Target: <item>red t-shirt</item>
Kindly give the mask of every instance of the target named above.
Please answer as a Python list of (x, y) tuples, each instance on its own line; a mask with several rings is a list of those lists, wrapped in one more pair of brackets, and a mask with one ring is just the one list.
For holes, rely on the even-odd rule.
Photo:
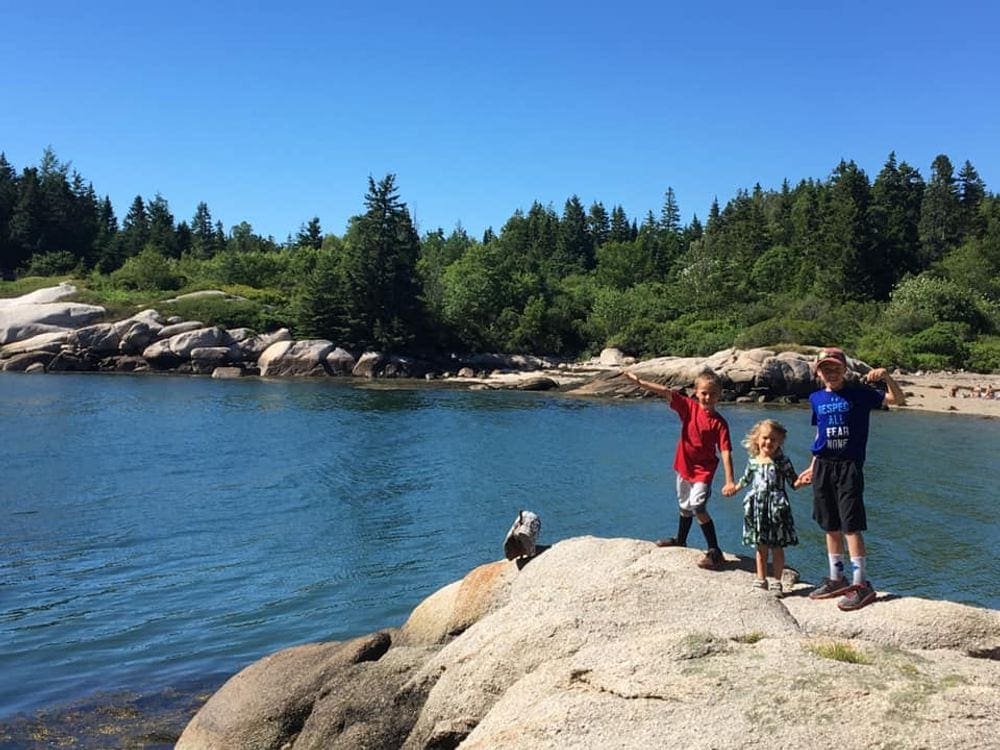
[(674, 468), (683, 478), (690, 482), (711, 482), (719, 462), (716, 450), (732, 451), (728, 422), (718, 413), (711, 413), (702, 408), (698, 402), (675, 391), (670, 401), (670, 407), (678, 413), (681, 421), (681, 431), (675, 455)]

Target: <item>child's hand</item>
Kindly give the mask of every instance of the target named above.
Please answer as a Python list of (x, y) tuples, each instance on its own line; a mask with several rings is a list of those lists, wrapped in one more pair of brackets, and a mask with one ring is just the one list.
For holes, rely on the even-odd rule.
[(728, 483), (723, 486), (722, 491), (723, 496), (728, 497), (735, 495), (738, 491), (739, 488), (737, 484), (733, 483)]
[(813, 471), (811, 467), (799, 474), (799, 475), (793, 484), (793, 488), (797, 489), (803, 486), (811, 484)]
[(869, 383), (877, 382), (885, 379), (887, 372), (886, 368), (877, 368), (868, 372), (864, 380)]

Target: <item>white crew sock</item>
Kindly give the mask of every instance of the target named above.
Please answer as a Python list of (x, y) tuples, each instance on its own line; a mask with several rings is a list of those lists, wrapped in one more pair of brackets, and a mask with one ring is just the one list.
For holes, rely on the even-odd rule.
[(853, 568), (853, 577), (852, 584), (857, 585), (862, 585), (866, 583), (866, 556), (860, 556), (858, 557), (851, 557), (851, 560)]
[(828, 554), (829, 562), (829, 568), (830, 572), (829, 577), (832, 580), (841, 580), (844, 576), (844, 566), (841, 554)]

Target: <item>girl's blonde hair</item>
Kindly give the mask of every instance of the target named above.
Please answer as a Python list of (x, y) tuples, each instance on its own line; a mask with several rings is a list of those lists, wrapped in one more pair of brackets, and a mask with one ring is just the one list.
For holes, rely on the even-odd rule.
[(775, 420), (771, 419), (765, 419), (754, 424), (741, 443), (747, 450), (751, 457), (756, 457), (759, 453), (758, 437), (764, 429), (769, 428), (772, 432), (776, 432), (780, 434), (783, 442), (787, 434), (787, 429), (781, 424)]

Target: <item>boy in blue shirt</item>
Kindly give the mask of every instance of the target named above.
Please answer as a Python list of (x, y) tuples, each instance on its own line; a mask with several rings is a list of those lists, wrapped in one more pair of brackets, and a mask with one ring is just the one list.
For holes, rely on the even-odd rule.
[[(871, 411), (887, 405), (904, 405), (906, 396), (884, 368), (872, 369), (864, 378), (865, 383), (884, 382), (888, 390), (884, 392), (859, 382), (847, 382), (847, 361), (843, 350), (829, 346), (818, 353), (815, 370), (824, 388), (811, 394), (812, 424), (818, 428), (812, 448), (813, 462), (799, 477), (800, 483), (812, 483), (814, 495), (813, 517), (825, 531), (830, 573), (810, 595), (814, 600), (842, 596), (837, 606), (844, 611), (858, 610), (874, 601), (876, 594), (866, 575), (866, 550), (862, 533), (867, 527), (863, 494), (864, 484), (863, 471)], [(853, 570), (851, 582), (844, 576), (843, 545), (845, 536)]]

